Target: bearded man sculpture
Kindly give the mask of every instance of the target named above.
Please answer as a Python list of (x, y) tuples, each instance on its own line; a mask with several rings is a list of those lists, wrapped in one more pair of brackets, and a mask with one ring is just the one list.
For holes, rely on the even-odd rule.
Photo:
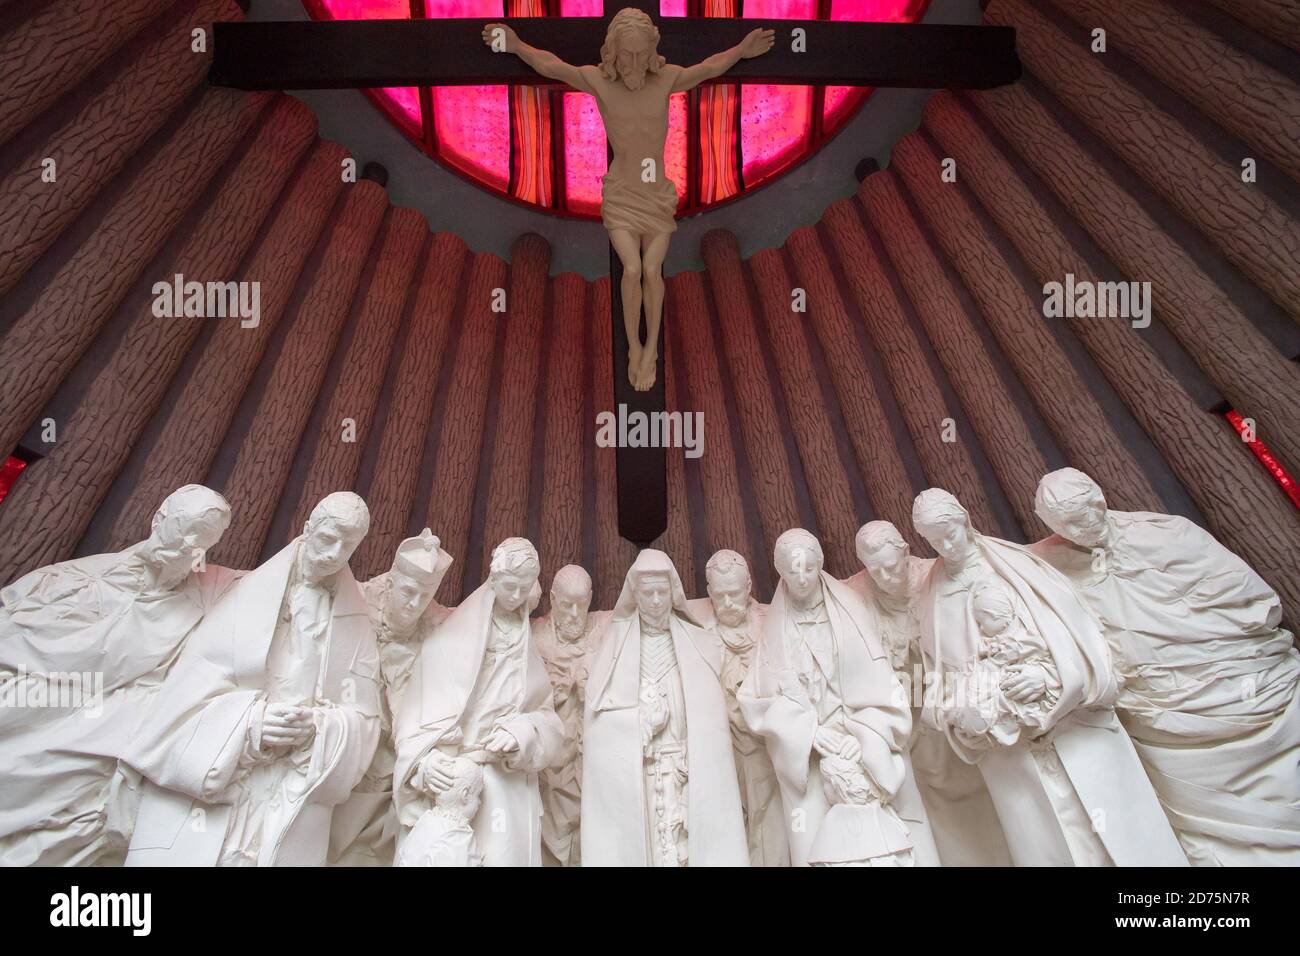
[[(482, 40), (496, 52), (514, 53), (540, 74), (595, 96), (613, 155), (607, 174), (602, 178), (602, 220), (623, 266), (621, 292), (629, 349), (629, 382), (641, 392), (654, 384), (664, 290), (661, 268), (675, 224), (677, 189), (665, 174), (664, 147), (668, 131), (668, 104), (671, 93), (686, 91), (723, 74), (740, 60), (764, 55), (774, 44), (774, 31), (755, 28), (740, 44), (689, 67), (670, 64), (657, 51), (659, 32), (648, 14), (635, 8), (623, 8), (610, 20), (599, 66), (575, 66), (521, 41), (510, 26), (496, 22), (483, 27)], [(647, 334), (643, 345), (640, 336), (640, 314), (644, 305)]]

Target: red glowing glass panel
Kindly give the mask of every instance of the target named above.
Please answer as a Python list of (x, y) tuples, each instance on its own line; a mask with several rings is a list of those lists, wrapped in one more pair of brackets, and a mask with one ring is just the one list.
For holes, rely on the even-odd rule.
[(607, 155), (605, 138), (595, 99), (592, 95), (583, 93), (566, 93), (563, 98), (565, 141), (565, 192), (569, 208), (574, 212), (584, 214), (599, 214), (601, 180), (607, 169)]
[[(788, 85), (743, 85), (742, 90), (741, 119), (741, 141), (743, 180), (746, 186), (752, 186), (769, 177), (803, 155), (810, 143), (813, 87)], [(745, 0), (744, 18), (817, 19), (818, 0)]]
[(687, 93), (677, 93), (671, 95), (669, 101), (669, 131), (665, 146), (665, 163), (669, 177), (676, 187), (679, 199), (679, 212), (684, 206), (687, 193), (687, 172), (688, 168), (687, 145)]
[[(547, 89), (492, 87), (434, 87), (430, 92), (432, 130), (426, 133), (418, 88), (391, 88), (366, 92), (395, 123), (442, 161), (495, 190), (540, 207), (582, 216), (598, 216), (601, 175), (605, 173), (607, 148), (598, 112), (590, 95), (569, 93), (554, 97)], [(848, 120), (873, 92), (867, 88), (727, 84), (703, 90), (693, 99), (676, 93), (670, 102), (670, 128), (665, 153), (666, 172), (678, 189), (680, 211), (694, 211), (768, 181), (808, 155)], [(413, 9), (432, 19), (452, 17), (502, 17), (506, 12), (535, 14), (548, 7), (563, 16), (602, 16), (604, 0), (408, 0), (302, 0), (316, 19), (406, 19)], [(831, 20), (902, 22), (918, 21), (930, 0), (829, 0)], [(819, 0), (743, 0), (745, 19), (816, 19), (822, 6)], [(695, 9), (708, 15), (735, 16), (739, 0), (702, 0)], [(662, 17), (687, 17), (689, 0), (659, 0)], [(693, 151), (687, 141), (692, 128), (697, 134)], [(821, 124), (812, 122), (820, 103)]]
[(1253, 454), (1269, 472), (1282, 490), (1295, 505), (1300, 509), (1300, 487), (1269, 449), (1259, 438), (1257, 434), (1247, 436), (1247, 423), (1243, 416), (1235, 410), (1231, 410), (1226, 413), (1226, 417), (1235, 430), (1241, 435)]
[(0, 466), (0, 502), (4, 499), (10, 491), (27, 465), (25, 461), (13, 456), (9, 456)]

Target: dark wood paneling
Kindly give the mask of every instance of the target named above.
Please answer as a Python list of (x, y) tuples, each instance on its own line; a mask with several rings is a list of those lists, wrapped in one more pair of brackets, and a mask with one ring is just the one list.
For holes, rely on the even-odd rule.
[(145, 450), (139, 474), (134, 476), (128, 501), (116, 517), (109, 535), (109, 547), (115, 551), (146, 536), (159, 501), (181, 484), (204, 481), (237, 407), (298, 282), (298, 277), (342, 186), (340, 167), (346, 152), (338, 144), (319, 142), (300, 171), (266, 236), (259, 243), (251, 261), (231, 278), (261, 282), (261, 322), (254, 328), (244, 328), (238, 320), (221, 320), (207, 340), (197, 362), (180, 389), (155, 440)]

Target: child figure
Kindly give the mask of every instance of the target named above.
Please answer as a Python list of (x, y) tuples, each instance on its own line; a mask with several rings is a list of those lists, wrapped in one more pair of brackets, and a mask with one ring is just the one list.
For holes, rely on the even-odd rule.
[(958, 704), (951, 712), (952, 729), (971, 750), (985, 750), (992, 746), (1012, 746), (1019, 742), (1023, 730), (1031, 740), (1043, 732), (1061, 688), (1052, 657), (1041, 639), (1030, 633), (1019, 618), (1010, 591), (997, 579), (987, 578), (973, 585), (970, 607), (982, 640), (977, 656), (958, 674), (955, 692)]
[(480, 765), (466, 757), (456, 757), (446, 767), (454, 777), (449, 789), (434, 795), (434, 806), (423, 813), (399, 848), (395, 865), (411, 867), (474, 867), (482, 865), (471, 824), (479, 809), (483, 785), (483, 772)]
[(893, 809), (882, 803), (866, 777), (862, 764), (836, 755), (823, 755), (819, 765), (822, 783), (830, 808), (819, 829), (809, 853), (809, 865), (816, 866), (910, 867), (914, 864), (911, 837), (906, 826)]

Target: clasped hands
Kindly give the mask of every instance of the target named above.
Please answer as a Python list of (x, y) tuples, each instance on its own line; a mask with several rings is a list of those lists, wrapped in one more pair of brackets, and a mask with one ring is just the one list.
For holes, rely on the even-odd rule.
[(642, 706), (640, 710), (640, 718), (641, 738), (643, 753), (649, 754), (651, 740), (666, 727), (669, 717), (669, 710), (665, 697), (655, 692), (642, 697)]
[(315, 708), (279, 703), (267, 703), (262, 716), (259, 750), (263, 753), (301, 748), (309, 744), (315, 735)]
[(822, 756), (838, 756), (853, 763), (860, 763), (862, 756), (862, 751), (859, 743), (851, 734), (843, 733), (824, 726), (818, 728), (814, 735), (813, 748)]

